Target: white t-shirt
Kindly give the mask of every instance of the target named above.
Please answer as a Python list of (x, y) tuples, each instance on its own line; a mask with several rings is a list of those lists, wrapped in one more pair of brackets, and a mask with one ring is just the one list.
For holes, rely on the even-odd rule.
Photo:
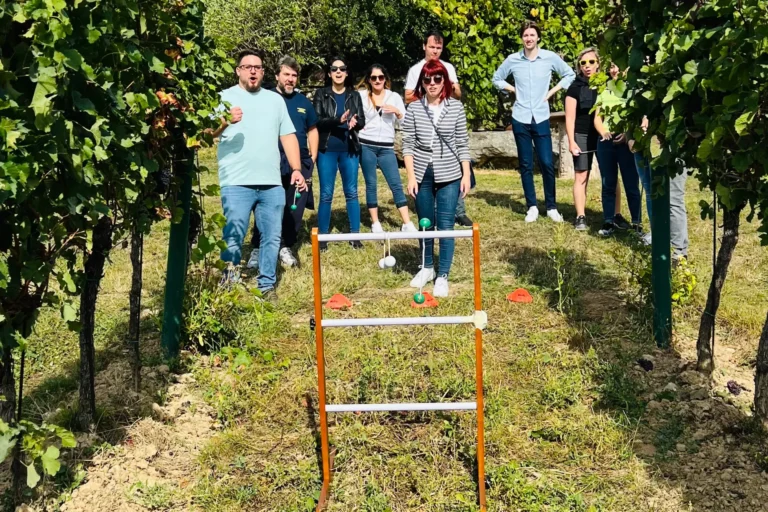
[[(444, 103), (442, 101), (436, 105), (429, 104), (428, 107), (431, 118), (433, 125), (432, 136), (430, 142), (430, 147), (433, 147), (436, 134), (435, 126), (438, 124), (439, 119), (444, 107)], [(430, 155), (430, 163), (432, 162), (432, 158)]]
[[(419, 76), (426, 61), (423, 59), (411, 67), (408, 72), (405, 85), (405, 90), (414, 90), (417, 88)], [(442, 60), (439, 61), (446, 67), (450, 79), (452, 83), (458, 83), (457, 75), (454, 66), (447, 62)]]

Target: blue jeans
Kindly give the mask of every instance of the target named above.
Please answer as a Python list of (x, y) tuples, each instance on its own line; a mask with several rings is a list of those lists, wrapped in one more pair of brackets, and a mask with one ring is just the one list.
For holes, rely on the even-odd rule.
[(259, 275), (257, 279), (257, 286), (262, 291), (273, 289), (276, 283), (276, 269), (281, 237), (282, 218), (286, 200), (283, 186), (226, 186), (221, 189), (222, 206), (226, 222), (223, 232), (223, 238), (228, 248), (221, 253), (221, 260), (229, 262), (239, 266), (241, 258), (241, 247), (249, 225), (251, 211), (254, 211), (255, 222), (260, 234)]
[(512, 128), (517, 147), (520, 171), (527, 209), (537, 206), (536, 194), (533, 176), (534, 162), (534, 148), (541, 168), (546, 206), (547, 210), (557, 209), (556, 198), (555, 175), (550, 125), (549, 119), (537, 124), (524, 124), (513, 119)]
[(615, 144), (611, 141), (604, 141), (600, 140), (597, 147), (597, 158), (601, 173), (602, 189), (602, 203), (605, 222), (613, 222), (615, 213), (616, 189), (619, 169), (620, 169), (626, 197), (631, 216), (632, 223), (640, 224), (642, 220), (641, 211), (641, 198), (638, 183), (638, 173), (635, 163), (635, 158), (626, 144)]
[(368, 209), (378, 208), (377, 189), (377, 163), (380, 168), (389, 187), (392, 193), (395, 204), (398, 209), (407, 206), (407, 200), (403, 188), (397, 161), (393, 147), (384, 147), (370, 146), (363, 144), (360, 160), (366, 188), (366, 201)]
[[(419, 219), (428, 218), (431, 222), (430, 231), (435, 229), (445, 231), (453, 229), (457, 202), (460, 190), (460, 179), (449, 182), (435, 183), (433, 170), (431, 163), (427, 168), (419, 187), (415, 202), (417, 212)], [(445, 277), (449, 274), (454, 252), (455, 239), (439, 239), (439, 275)], [(420, 249), (425, 246), (424, 268), (433, 268), (434, 246), (434, 239), (420, 240)]]
[(652, 216), (651, 173), (651, 169), (650, 165), (641, 153), (634, 153), (636, 166), (643, 189), (646, 201), (646, 207), (649, 223)]
[(318, 153), (317, 165), (320, 188), (320, 202), (318, 210), (318, 227), (321, 234), (329, 234), (331, 217), (331, 209), (337, 170), (340, 171), (351, 233), (357, 233), (360, 229), (360, 206), (357, 194), (359, 158), (357, 154), (350, 154), (346, 152), (335, 152), (327, 151)]
[[(683, 173), (670, 178), (670, 240), (674, 255), (687, 257), (689, 242), (687, 220), (687, 211), (685, 201), (685, 187), (688, 173), (685, 169)], [(638, 172), (645, 191), (649, 221), (652, 215), (651, 189), (652, 175), (652, 168), (643, 155), (638, 153), (635, 157)], [(662, 170), (661, 175), (667, 174)]]

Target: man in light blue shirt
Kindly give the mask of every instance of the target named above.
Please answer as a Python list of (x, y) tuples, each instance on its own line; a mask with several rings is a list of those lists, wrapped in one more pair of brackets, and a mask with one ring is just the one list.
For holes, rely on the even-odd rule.
[[(223, 238), (227, 245), (221, 256), (222, 260), (236, 267), (240, 264), (242, 246), (252, 210), (261, 236), (260, 264), (257, 285), (266, 298), (275, 302), (276, 269), (281, 237), (282, 217), (286, 199), (281, 177), (279, 143), (281, 142), (292, 172), (289, 183), (299, 192), (306, 192), (307, 186), (301, 171), (300, 149), (293, 124), (282, 96), (261, 87), (264, 74), (263, 60), (258, 52), (247, 50), (240, 53), (237, 69), (238, 84), (220, 93), (222, 100), (230, 104), (230, 121), (222, 119), (222, 125), (212, 134), (220, 139), (217, 151), (222, 203), (226, 224), (223, 231)], [(225, 273), (224, 282), (237, 279), (236, 273), (231, 268)]]
[[(547, 213), (548, 217), (556, 222), (562, 222), (563, 218), (557, 210), (555, 187), (555, 175), (549, 117), (550, 113), (548, 100), (561, 89), (567, 89), (576, 77), (574, 71), (555, 53), (539, 48), (538, 44), (541, 37), (540, 27), (534, 22), (526, 22), (521, 29), (523, 44), (522, 50), (507, 57), (493, 75), (493, 83), (498, 89), (516, 94), (516, 98), (513, 107), (512, 126), (517, 146), (521, 178), (528, 211), (525, 218), (526, 222), (535, 222), (539, 215), (533, 176), (534, 147), (538, 157), (542, 172)], [(549, 89), (553, 71), (562, 78), (555, 87)], [(509, 75), (513, 76), (514, 86), (505, 81)]]

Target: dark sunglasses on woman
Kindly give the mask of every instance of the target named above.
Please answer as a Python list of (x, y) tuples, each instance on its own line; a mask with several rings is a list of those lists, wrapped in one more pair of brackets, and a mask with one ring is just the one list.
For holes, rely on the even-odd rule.
[(370, 81), (373, 82), (385, 81), (386, 79), (384, 75), (371, 75), (369, 78)]
[(441, 75), (436, 75), (432, 76), (425, 76), (422, 78), (422, 82), (424, 85), (428, 85), (431, 83), (438, 85), (442, 84), (443, 80), (443, 76)]
[(588, 65), (586, 64), (593, 65), (597, 63), (598, 62), (594, 59), (590, 59), (588, 60), (582, 60), (580, 61), (580, 65), (583, 66)]
[(345, 66), (331, 66), (330, 69), (331, 72), (336, 72), (338, 71), (345, 72), (347, 71), (347, 67)]

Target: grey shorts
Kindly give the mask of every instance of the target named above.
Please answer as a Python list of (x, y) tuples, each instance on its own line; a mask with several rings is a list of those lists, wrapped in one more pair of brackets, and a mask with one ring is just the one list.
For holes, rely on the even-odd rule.
[(578, 156), (579, 157), (573, 156), (574, 168), (575, 172), (584, 171), (590, 171), (592, 167), (593, 159), (597, 145), (597, 134), (588, 134), (576, 133), (574, 136), (576, 144), (578, 145), (581, 151), (591, 151), (588, 153), (583, 153)]

